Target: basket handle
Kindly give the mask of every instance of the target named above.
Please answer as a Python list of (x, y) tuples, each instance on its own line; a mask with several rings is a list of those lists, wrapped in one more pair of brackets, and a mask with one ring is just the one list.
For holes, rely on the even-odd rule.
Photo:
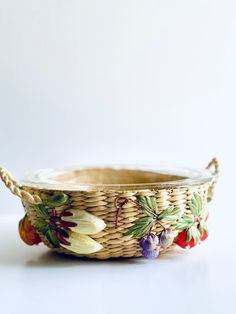
[(220, 170), (219, 163), (217, 159), (218, 158), (213, 158), (209, 163), (206, 168), (207, 170), (211, 171), (213, 178), (213, 179), (208, 191), (208, 201), (211, 201), (212, 199), (213, 194), (216, 184), (217, 184)]
[(4, 168), (0, 167), (0, 177), (3, 182), (10, 191), (15, 195), (22, 199), (22, 201), (28, 203), (32, 204), (36, 204), (41, 203), (41, 200), (39, 196), (30, 194), (30, 193), (24, 190), (23, 189), (13, 178), (9, 172)]

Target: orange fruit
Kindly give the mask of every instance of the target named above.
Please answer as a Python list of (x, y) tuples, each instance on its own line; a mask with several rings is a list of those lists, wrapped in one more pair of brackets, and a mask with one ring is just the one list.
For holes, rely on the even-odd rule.
[(33, 245), (37, 244), (41, 242), (41, 239), (38, 234), (34, 227), (31, 224), (26, 214), (23, 219), (20, 220), (18, 227), (19, 233), (21, 238), (25, 243), (29, 245)]

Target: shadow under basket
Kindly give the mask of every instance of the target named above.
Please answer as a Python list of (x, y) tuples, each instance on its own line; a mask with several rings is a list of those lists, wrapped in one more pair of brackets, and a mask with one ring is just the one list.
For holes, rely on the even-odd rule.
[(38, 244), (42, 242), (55, 251), (78, 256), (83, 256), (100, 259), (143, 256), (147, 258), (153, 258), (177, 245), (185, 249), (192, 248), (207, 238), (208, 234), (206, 223), (208, 216), (207, 204), (211, 200), (214, 188), (218, 180), (219, 168), (218, 161), (214, 157), (205, 170), (183, 168), (183, 169), (152, 167), (135, 168), (117, 167), (58, 169), (60, 170), (46, 169), (27, 175), (20, 185), (15, 181), (6, 169), (0, 167), (0, 177), (11, 192), (21, 198), (25, 211), (25, 216), (19, 223), (19, 233), (23, 241), (29, 245)]

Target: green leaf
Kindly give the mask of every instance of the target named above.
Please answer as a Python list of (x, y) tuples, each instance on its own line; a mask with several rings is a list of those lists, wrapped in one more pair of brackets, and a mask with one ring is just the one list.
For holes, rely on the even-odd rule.
[(194, 221), (193, 217), (191, 217), (187, 215), (183, 215), (177, 222), (175, 225), (175, 228), (179, 231), (183, 231), (183, 230), (188, 228), (192, 226), (191, 225), (195, 222)]
[(43, 204), (37, 204), (36, 206), (35, 204), (36, 213), (37, 211), (37, 216), (41, 218), (45, 218), (45, 219), (49, 217), (49, 214), (47, 210)]
[(199, 194), (195, 193), (194, 194), (192, 198), (189, 206), (191, 211), (194, 216), (199, 216), (202, 210), (202, 200)]
[(192, 234), (192, 228), (189, 228), (187, 232), (187, 236), (186, 241), (187, 243), (190, 242), (191, 239), (193, 235)]
[(36, 230), (42, 233), (54, 247), (58, 247), (60, 246), (59, 241), (58, 241), (54, 230), (50, 229), (48, 222), (42, 219), (38, 218), (35, 222), (34, 227), (35, 225)]
[(204, 228), (204, 223), (202, 222), (200, 222), (198, 227), (200, 235), (202, 236), (202, 235)]
[(199, 239), (199, 232), (196, 226), (192, 226), (191, 229), (192, 236), (194, 240), (194, 244), (196, 245), (198, 243)]
[(53, 230), (49, 229), (46, 233), (46, 236), (49, 242), (55, 247), (59, 247), (60, 245), (58, 240), (57, 239), (55, 232)]
[(43, 202), (47, 207), (52, 208), (59, 207), (64, 205), (68, 203), (69, 199), (69, 196), (64, 193), (61, 193), (57, 192), (59, 193), (55, 193), (52, 195), (44, 195), (43, 200)]
[(137, 195), (136, 198), (138, 202), (143, 204), (147, 206), (148, 206), (148, 204), (146, 199), (147, 198), (141, 195)]
[(35, 228), (40, 232), (45, 235), (48, 230), (49, 230), (49, 226), (47, 222), (45, 220), (41, 219), (38, 218), (35, 222)]
[(159, 220), (162, 222), (170, 222), (170, 223), (175, 221), (179, 219), (182, 214), (182, 210), (180, 208), (176, 207), (170, 207), (164, 210), (159, 214), (158, 219)]
[(134, 237), (140, 238), (147, 234), (150, 230), (153, 225), (154, 221), (155, 220), (151, 217), (147, 216), (136, 220), (133, 225), (125, 234), (126, 235), (131, 235)]
[[(151, 197), (137, 196), (137, 199), (139, 203), (143, 206), (142, 209), (145, 213), (150, 215), (150, 211), (153, 215), (157, 214), (158, 210), (158, 207), (156, 202), (156, 198), (152, 196)], [(149, 209), (149, 214), (147, 211), (147, 206)]]
[(201, 238), (203, 235), (203, 231), (205, 231), (208, 235), (208, 229), (206, 225), (202, 220), (199, 224), (198, 228)]
[(156, 198), (154, 197), (148, 197), (147, 200), (148, 198), (148, 203), (150, 208), (157, 214), (158, 210), (158, 207), (156, 202)]
[(193, 226), (189, 228), (187, 232), (187, 236), (186, 241), (187, 243), (191, 241), (192, 237), (193, 238), (195, 246), (198, 243), (199, 239), (199, 232), (197, 228), (195, 227), (197, 226)]

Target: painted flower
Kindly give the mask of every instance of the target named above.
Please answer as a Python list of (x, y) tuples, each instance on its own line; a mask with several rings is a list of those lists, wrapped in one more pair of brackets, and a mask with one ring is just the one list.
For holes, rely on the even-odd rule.
[(79, 254), (88, 254), (96, 252), (102, 249), (102, 245), (97, 242), (88, 236), (91, 235), (96, 234), (103, 230), (106, 226), (103, 220), (89, 213), (84, 210), (78, 209), (72, 209), (62, 213), (60, 222), (62, 227), (68, 232), (68, 236), (66, 240), (64, 234), (62, 237), (61, 246), (65, 247), (66, 249), (70, 250)]
[(83, 234), (80, 234), (75, 232), (71, 232), (68, 239), (69, 243), (68, 245), (66, 244), (62, 244), (61, 242), (61, 246), (73, 252), (80, 254), (89, 254), (94, 253), (102, 249), (104, 247), (99, 243), (97, 242), (87, 235)]
[(90, 234), (90, 235), (98, 233), (104, 229), (106, 225), (103, 220), (89, 213), (84, 210), (78, 209), (71, 209), (62, 213), (62, 222), (66, 224), (71, 223), (70, 228), (73, 231), (82, 234)]
[(63, 193), (55, 193), (51, 195), (43, 195), (43, 203), (36, 205), (37, 218), (35, 224), (36, 229), (45, 236), (50, 244), (55, 248), (63, 247), (78, 254), (88, 254), (96, 252), (103, 248), (101, 244), (92, 239), (89, 235), (93, 235), (98, 233), (103, 230), (106, 226), (103, 220), (83, 210), (75, 208), (71, 209), (68, 207), (61, 211), (60, 206), (68, 205), (70, 201), (68, 196)]

